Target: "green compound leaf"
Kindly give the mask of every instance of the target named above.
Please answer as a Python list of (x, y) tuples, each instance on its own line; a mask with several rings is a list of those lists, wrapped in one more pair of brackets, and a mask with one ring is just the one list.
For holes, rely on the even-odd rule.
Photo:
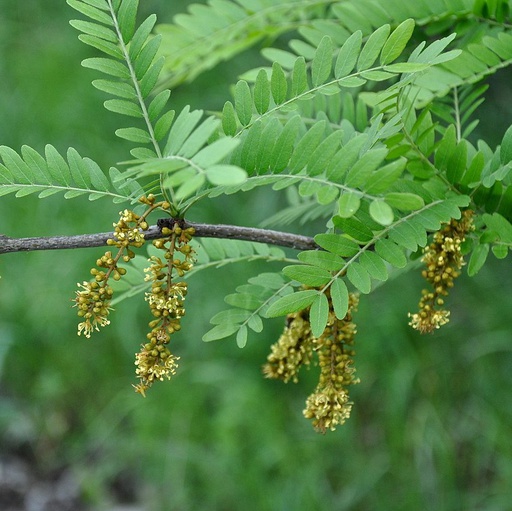
[(138, 8), (138, 0), (123, 0), (120, 6), (117, 14), (118, 18), (119, 27), (125, 44), (129, 42), (133, 36), (135, 32), (137, 10)]
[[(416, 230), (412, 227), (413, 226), (403, 222), (396, 225), (390, 230), (389, 234), (389, 238), (399, 245), (412, 251), (417, 251), (418, 245), (416, 238)], [(425, 244), (426, 242), (426, 235), (425, 237)]]
[(291, 91), (292, 97), (295, 97), (307, 90), (308, 86), (307, 77), (307, 69), (304, 57), (299, 57), (295, 60), (294, 67), (292, 72), (292, 76)]
[(347, 76), (353, 69), (357, 61), (362, 41), (362, 33), (359, 29), (351, 35), (345, 42), (339, 52), (336, 61), (334, 74), (337, 79)]
[(404, 268), (407, 264), (407, 259), (402, 249), (395, 243), (390, 240), (383, 239), (377, 241), (375, 245), (375, 250), (378, 255), (388, 262), (393, 266), (397, 268)]
[(337, 271), (344, 265), (344, 260), (340, 257), (335, 254), (325, 251), (311, 250), (299, 253), (297, 257), (301, 262), (329, 271)]
[(359, 246), (353, 241), (341, 235), (326, 233), (328, 234), (319, 234), (315, 236), (315, 242), (324, 249), (329, 251), (342, 257), (349, 257), (353, 256), (359, 252)]
[(507, 246), (503, 245), (492, 245), (491, 249), (494, 255), (497, 259), (505, 259), (508, 255), (509, 249)]
[(368, 273), (372, 278), (377, 280), (384, 281), (388, 280), (388, 272), (385, 264), (382, 258), (373, 252), (369, 251), (365, 251), (359, 256), (359, 261), (361, 265)]
[(328, 36), (324, 36), (321, 41), (316, 51), (311, 64), (312, 70), (312, 81), (314, 88), (324, 83), (329, 76), (332, 68), (332, 57), (333, 51), (331, 38)]
[(104, 105), (107, 110), (127, 116), (131, 117), (142, 118), (143, 116), (140, 106), (136, 103), (120, 99), (112, 99), (104, 101)]
[(297, 173), (303, 169), (307, 164), (310, 156), (318, 146), (323, 137), (327, 125), (326, 121), (322, 120), (314, 124), (302, 137), (298, 143), (292, 156), (289, 163), (289, 168), (291, 173)]
[(286, 76), (282, 68), (278, 63), (274, 62), (272, 67), (272, 71), (270, 85), (272, 96), (276, 105), (282, 104), (286, 100), (287, 94), (287, 81)]
[(372, 33), (365, 44), (359, 56), (357, 63), (357, 71), (368, 69), (373, 65), (380, 53), (390, 33), (390, 25), (387, 24), (382, 26)]
[(265, 70), (261, 69), (258, 74), (256, 80), (254, 88), (254, 102), (256, 110), (259, 114), (263, 114), (268, 110), (270, 102), (270, 85), (267, 74)]
[(358, 211), (361, 204), (360, 194), (348, 192), (346, 193), (342, 193), (338, 201), (338, 214), (341, 218), (345, 218), (347, 219), (351, 217)]
[(134, 68), (137, 79), (140, 80), (145, 76), (148, 70), (153, 62), (160, 45), (161, 41), (161, 36), (159, 35), (149, 40), (145, 45), (137, 57), (134, 62)]
[(214, 165), (206, 169), (206, 176), (209, 182), (215, 186), (222, 185), (236, 185), (245, 182), (247, 178), (247, 173), (242, 169), (233, 165)]
[[(69, 24), (76, 29), (84, 33), (94, 37), (102, 40), (117, 43), (117, 37), (114, 31), (104, 26), (99, 24), (81, 20), (71, 20)], [(109, 24), (111, 23), (111, 19), (109, 19)]]
[(489, 244), (478, 244), (474, 249), (471, 254), (468, 266), (467, 272), (469, 276), (473, 276), (477, 274), (480, 269), (482, 268), (486, 261), (489, 253), (490, 248)]
[(124, 79), (130, 79), (130, 74), (128, 68), (123, 63), (111, 60), (111, 59), (99, 57), (95, 57), (93, 58), (88, 58), (83, 60), (81, 64), (84, 67), (96, 70), (109, 75)]
[(370, 203), (369, 211), (372, 218), (381, 225), (386, 226), (392, 224), (394, 218), (394, 214), (392, 209), (384, 200), (380, 199), (376, 199)]
[(490, 230), (495, 231), (499, 239), (505, 243), (512, 244), (512, 224), (505, 218), (501, 215), (497, 213), (493, 213), (492, 215), (488, 214), (481, 215), (483, 220)]
[(366, 294), (370, 293), (371, 289), (371, 281), (370, 276), (366, 269), (360, 264), (355, 262), (348, 266), (347, 271), (347, 277), (350, 282), (358, 289), (363, 293)]
[(216, 340), (222, 339), (230, 336), (236, 332), (239, 328), (239, 325), (231, 323), (227, 323), (223, 324), (217, 325), (216, 326), (204, 334), (202, 338), (203, 342), (210, 342)]
[(386, 65), (392, 62), (401, 55), (413, 33), (415, 25), (414, 19), (407, 19), (400, 24), (393, 32), (388, 39), (382, 49), (380, 60), (382, 65)]
[(290, 278), (308, 286), (317, 287), (327, 284), (331, 278), (330, 272), (314, 266), (298, 265), (291, 265), (283, 268), (283, 273)]
[(501, 144), (500, 155), (500, 161), (504, 166), (512, 160), (512, 126), (510, 126), (505, 133)]
[(143, 144), (149, 143), (151, 139), (147, 131), (137, 128), (121, 128), (117, 130), (116, 129), (115, 134), (119, 137), (132, 142)]
[(132, 60), (136, 58), (139, 54), (150, 35), (156, 22), (157, 18), (155, 14), (152, 14), (138, 27), (130, 43), (129, 50), (129, 55)]
[(239, 348), (243, 348), (246, 346), (248, 334), (248, 329), (246, 325), (242, 325), (239, 329), (236, 335), (236, 341), (237, 345)]
[(97, 89), (112, 95), (117, 96), (121, 98), (134, 100), (137, 98), (135, 90), (131, 84), (126, 83), (117, 81), (99, 79), (93, 81), (92, 84)]
[(424, 202), (423, 198), (415, 194), (411, 193), (406, 193), (390, 192), (385, 195), (384, 199), (386, 203), (390, 206), (402, 211), (411, 211), (420, 209), (424, 206)]
[(350, 218), (346, 218), (334, 217), (333, 221), (336, 227), (340, 229), (345, 233), (356, 240), (360, 242), (365, 243), (373, 239), (373, 233), (371, 229), (365, 224), (356, 218), (352, 217)]
[(229, 136), (233, 136), (236, 134), (237, 128), (235, 109), (233, 105), (229, 100), (224, 105), (222, 113), (222, 128), (225, 134)]
[(313, 336), (317, 338), (321, 336), (325, 329), (328, 320), (329, 306), (327, 298), (325, 294), (321, 293), (316, 296), (311, 306), (309, 315), (310, 321), (311, 329)]
[(332, 304), (336, 317), (341, 320), (345, 317), (348, 311), (349, 295), (347, 287), (345, 283), (342, 278), (338, 278), (333, 281), (330, 288)]
[(238, 118), (243, 126), (246, 126), (250, 124), (252, 117), (252, 101), (250, 89), (248, 84), (245, 80), (240, 80), (235, 87), (235, 108)]
[[(99, 22), (108, 25), (112, 23), (111, 17), (106, 13), (94, 6), (87, 3), (76, 0), (67, 0), (68, 5), (69, 5), (86, 16)], [(108, 8), (107, 4), (105, 6), (101, 6)]]
[(266, 312), (266, 317), (276, 317), (299, 311), (305, 309), (311, 305), (319, 292), (315, 290), (303, 290), (285, 296), (278, 299), (270, 305)]

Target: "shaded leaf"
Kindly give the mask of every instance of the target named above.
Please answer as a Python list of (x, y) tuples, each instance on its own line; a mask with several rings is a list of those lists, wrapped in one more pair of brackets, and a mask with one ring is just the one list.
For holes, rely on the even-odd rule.
[(208, 342), (228, 337), (233, 334), (239, 329), (238, 325), (230, 323), (225, 323), (223, 324), (217, 325), (203, 335), (202, 339), (204, 342)]
[(313, 86), (316, 87), (322, 84), (326, 81), (330, 74), (332, 66), (332, 54), (333, 50), (332, 45), (332, 39), (328, 36), (324, 36), (321, 41), (316, 51), (311, 64), (311, 73)]
[(383, 239), (377, 241), (375, 245), (375, 250), (377, 254), (392, 265), (398, 268), (401, 268), (405, 267), (407, 263), (407, 259), (403, 251), (400, 247), (390, 240)]
[(362, 32), (358, 29), (345, 41), (338, 54), (336, 61), (334, 74), (337, 79), (342, 78), (349, 74), (353, 69), (357, 61), (362, 41)]
[(235, 98), (235, 108), (238, 118), (243, 126), (246, 126), (250, 124), (252, 117), (252, 101), (250, 89), (248, 84), (245, 80), (241, 80), (236, 83), (234, 96)]
[(263, 114), (268, 110), (270, 102), (270, 84), (265, 70), (261, 69), (258, 74), (256, 80), (254, 88), (254, 102), (256, 110), (259, 114)]
[(353, 241), (341, 235), (328, 233), (324, 234), (319, 234), (315, 236), (315, 242), (324, 249), (343, 257), (349, 257), (353, 256), (359, 252), (359, 246)]
[(319, 287), (328, 283), (331, 278), (331, 274), (326, 270), (314, 266), (300, 265), (291, 265), (283, 268), (283, 273), (288, 277), (305, 285), (313, 287)]
[(303, 290), (281, 297), (271, 304), (266, 313), (266, 317), (275, 317), (302, 310), (310, 306), (313, 301), (318, 294), (318, 291), (314, 290)]
[(286, 100), (287, 94), (287, 81), (286, 76), (280, 65), (278, 63), (274, 62), (272, 67), (272, 71), (270, 85), (272, 96), (277, 106), (282, 103)]
[(310, 251), (306, 251), (299, 253), (297, 257), (302, 262), (314, 266), (316, 266), (322, 269), (330, 271), (338, 271), (342, 267), (344, 263), (343, 259), (335, 254), (326, 251), (312, 250)]
[(359, 260), (361, 265), (369, 274), (374, 279), (382, 281), (386, 281), (388, 277), (388, 274), (386, 266), (382, 258), (375, 253), (370, 251), (365, 251), (360, 255)]
[(479, 244), (473, 249), (468, 263), (468, 267), (467, 271), (469, 276), (473, 276), (477, 274), (480, 269), (482, 268), (486, 261), (488, 256), (490, 247), (489, 244)]
[(504, 166), (512, 160), (512, 126), (510, 126), (505, 133), (501, 143), (500, 156), (500, 161)]
[(330, 288), (331, 298), (334, 311), (337, 318), (341, 320), (345, 317), (348, 311), (349, 295), (347, 287), (345, 283), (342, 278), (339, 277), (333, 281)]
[(309, 314), (311, 329), (313, 336), (317, 338), (321, 336), (325, 329), (328, 320), (329, 306), (327, 298), (325, 294), (321, 293), (316, 296), (311, 306)]
[(248, 330), (246, 325), (242, 325), (238, 331), (236, 337), (236, 342), (238, 347), (240, 348), (244, 348), (247, 342)]
[(412, 193), (398, 192), (390, 192), (385, 195), (384, 199), (386, 203), (390, 206), (402, 211), (409, 211), (421, 209), (424, 205), (424, 201), (422, 197)]

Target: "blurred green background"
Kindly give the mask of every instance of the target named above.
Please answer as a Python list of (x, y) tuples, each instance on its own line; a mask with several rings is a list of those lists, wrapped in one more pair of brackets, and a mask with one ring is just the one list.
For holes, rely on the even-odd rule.
[[(352, 389), (353, 417), (335, 432), (319, 436), (302, 416), (305, 399), (315, 386), (316, 370), (310, 370), (297, 385), (264, 380), (259, 372), (270, 346), (280, 334), (283, 320), (270, 321), (262, 334), (240, 351), (232, 340), (206, 344), (200, 340), (213, 314), (223, 309), (222, 297), (266, 265), (229, 266), (192, 277), (182, 332), (173, 339), (174, 352), (181, 357), (179, 372), (170, 382), (155, 385), (145, 400), (133, 392), (134, 374), (133, 357), (145, 335), (148, 317), (142, 295), (120, 303), (112, 317), (112, 325), (89, 340), (76, 336), (76, 315), (70, 304), (78, 282), (88, 278), (88, 271), (102, 249), (2, 255), (0, 261), (0, 498), (6, 511), (27, 509), (35, 487), (55, 500), (40, 499), (40, 510), (90, 509), (95, 510), (129, 509), (151, 511), (230, 510), (476, 510), (501, 511), (512, 508), (512, 354), (511, 298), (512, 274), (508, 261), (492, 261), (473, 279), (462, 276), (450, 298), (452, 321), (436, 335), (421, 337), (407, 326), (407, 311), (415, 311), (422, 283), (416, 272), (401, 275), (362, 300), (355, 319), (358, 325), (356, 368), (362, 383)], [(66, 22), (76, 14), (63, 2), (0, 0), (0, 143), (18, 149), (25, 143), (41, 151), (48, 142), (63, 151), (71, 145), (106, 168), (128, 156), (129, 146), (112, 134), (127, 121), (102, 109), (105, 97), (89, 84), (97, 75), (79, 64), (94, 52), (77, 41), (77, 33)], [(105, 201), (21, 198), (0, 197), (0, 232), (12, 236), (73, 234), (109, 230), (120, 208)], [(196, 83), (172, 91), (173, 107), (220, 108), (236, 75), (260, 62), (255, 50), (200, 77)], [(281, 198), (267, 190), (241, 198), (220, 199), (197, 207), (191, 220), (256, 225), (263, 219), (262, 212), (276, 212)], [(499, 74), (493, 80), (480, 131), (491, 145), (497, 142), (512, 119), (509, 79)], [(142, 14), (158, 13), (160, 22), (170, 21), (173, 14), (184, 10), (189, 2), (142, 1)], [(13, 467), (27, 474), (17, 493), (12, 489)]]

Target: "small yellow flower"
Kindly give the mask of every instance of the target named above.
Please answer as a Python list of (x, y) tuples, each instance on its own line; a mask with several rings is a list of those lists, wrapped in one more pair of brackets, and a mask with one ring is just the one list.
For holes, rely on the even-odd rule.
[(302, 365), (309, 365), (312, 356), (313, 344), (313, 339), (309, 322), (306, 318), (307, 316), (307, 311), (290, 314), (287, 318), (287, 324), (277, 343), (271, 346), (271, 352), (267, 358), (267, 362), (263, 367), (263, 372), (266, 378), (282, 379), (285, 383), (291, 380), (296, 383), (298, 380), (298, 371)]
[[(145, 298), (149, 305), (150, 311), (154, 319), (149, 324), (151, 331), (147, 334), (148, 343), (142, 345), (139, 353), (135, 355), (136, 374), (140, 381), (134, 388), (136, 392), (144, 396), (153, 383), (158, 380), (170, 379), (176, 372), (179, 358), (173, 355), (167, 347), (171, 339), (171, 335), (181, 329), (180, 320), (185, 314), (184, 302), (188, 291), (187, 282), (173, 281), (176, 275), (180, 277), (193, 266), (194, 258), (194, 252), (188, 244), (193, 234), (193, 229), (182, 230), (176, 223), (171, 231), (169, 228), (168, 239), (155, 240), (154, 245), (165, 252), (163, 260), (155, 255), (150, 258), (150, 266), (145, 270), (147, 274), (145, 280), (152, 283), (150, 291), (146, 293)], [(175, 256), (176, 252), (183, 254), (179, 258)]]
[(317, 390), (306, 399), (306, 408), (303, 412), (304, 418), (312, 419), (312, 423), (316, 431), (324, 433), (328, 430), (334, 431), (337, 425), (343, 425), (350, 415), (352, 404), (348, 401), (349, 397), (345, 389), (341, 388), (337, 388), (330, 384), (325, 387)]
[(464, 260), (461, 250), (461, 246), (465, 239), (466, 234), (474, 228), (472, 220), (473, 212), (469, 210), (464, 211), (460, 220), (453, 219), (440, 230), (434, 234), (432, 243), (424, 249), (422, 260), (426, 267), (422, 272), (423, 278), (429, 283), (433, 290), (424, 289), (419, 304), (419, 313), (409, 314), (410, 321), (408, 325), (422, 333), (430, 333), (449, 322), (449, 311), (443, 309), (444, 297), (448, 295), (449, 291), (454, 286), (454, 280), (460, 275)]
[[(308, 309), (288, 315), (286, 327), (278, 342), (274, 344), (263, 368), (265, 377), (297, 382), (299, 369), (304, 365), (309, 365), (314, 354), (316, 353), (320, 370), (319, 382), (315, 390), (306, 400), (306, 407), (303, 413), (306, 418), (311, 419), (314, 429), (324, 433), (328, 430), (334, 430), (337, 425), (343, 424), (350, 414), (352, 404), (349, 400), (348, 386), (359, 383), (354, 373), (353, 362), (354, 351), (353, 347), (356, 327), (352, 320), (352, 312), (357, 308), (358, 296), (350, 293), (348, 314), (341, 320), (335, 317), (331, 302), (326, 329), (319, 338), (314, 338), (311, 331)], [(327, 294), (329, 302), (331, 297)]]

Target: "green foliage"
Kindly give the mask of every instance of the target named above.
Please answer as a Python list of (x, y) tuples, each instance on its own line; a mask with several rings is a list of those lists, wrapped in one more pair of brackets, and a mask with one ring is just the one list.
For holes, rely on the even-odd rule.
[(142, 193), (140, 186), (134, 181), (126, 178), (113, 166), (109, 171), (109, 180), (104, 174), (98, 165), (91, 159), (81, 157), (77, 151), (70, 147), (67, 152), (67, 160), (51, 145), (46, 145), (44, 157), (31, 147), (23, 146), (20, 154), (5, 146), (0, 146), (0, 156), (3, 162), (0, 166), (0, 196), (15, 192), (16, 198), (39, 192), (37, 197), (44, 198), (59, 192), (63, 192), (66, 199), (77, 197), (84, 194), (89, 194), (89, 200), (95, 200), (106, 196), (116, 202), (123, 202), (127, 200), (136, 200)]
[[(155, 36), (156, 17), (152, 14), (136, 26), (137, 0), (84, 2), (69, 0), (69, 4), (88, 19), (70, 22), (80, 32), (79, 39), (104, 55), (86, 58), (81, 64), (108, 77), (93, 80), (94, 87), (114, 97), (105, 101), (104, 108), (134, 120), (135, 124), (117, 129), (116, 135), (137, 145), (123, 172), (111, 168), (109, 182), (96, 164), (70, 148), (67, 162), (49, 145), (44, 158), (26, 146), (20, 155), (5, 146), (0, 153), (3, 163), (0, 193), (22, 195), (38, 191), (41, 198), (63, 190), (67, 198), (87, 192), (92, 200), (106, 195), (116, 200), (132, 200), (144, 192), (159, 191), (171, 204), (171, 214), (181, 217), (201, 199), (244, 193), (263, 186), (276, 190), (292, 190), (308, 209), (316, 203), (315, 218), (324, 218), (328, 231), (314, 236), (322, 252), (309, 251), (298, 254), (298, 264), (287, 266), (270, 281), (285, 280), (277, 287), (265, 283), (241, 285), (226, 301), (244, 311), (215, 317), (206, 341), (237, 334), (238, 345), (245, 345), (248, 328), (259, 332), (262, 318), (291, 313), (309, 307), (316, 333), (327, 323), (324, 293), (334, 293), (334, 309), (340, 320), (346, 312), (348, 287), (368, 295), (375, 281), (385, 282), (393, 268), (405, 268), (410, 257), (428, 244), (428, 234), (459, 215), (462, 208), (485, 211), (479, 230), (466, 245), (473, 247), (468, 272), (474, 275), (484, 263), (491, 246), (498, 258), (506, 255), (508, 237), (501, 232), (511, 215), (510, 173), (512, 154), (512, 133), (509, 128), (500, 146), (493, 150), (481, 140), (475, 144), (467, 138), (476, 125), (470, 118), (481, 103), (487, 86), (475, 83), (512, 61), (504, 9), (481, 1), (473, 6), (468, 1), (426, 4), (408, 10), (393, 1), (384, 7), (374, 0), (319, 4), (314, 8), (300, 1), (287, 3), (213, 1), (206, 6), (193, 6), (189, 14), (176, 16), (175, 25), (160, 25)], [(291, 39), (290, 50), (268, 47), (262, 52), (272, 66), (250, 70), (233, 86), (233, 97), (218, 114), (203, 119), (203, 112), (186, 107), (178, 114), (166, 107), (171, 93), (157, 84), (172, 72), (172, 84), (190, 78), (264, 37), (290, 31), (294, 27), (302, 39)], [(289, 222), (303, 211), (293, 206), (273, 216), (272, 223)], [(433, 21), (442, 17), (456, 17), (455, 28)], [(221, 252), (220, 262), (233, 259), (227, 251)], [(171, 53), (165, 51), (170, 39), (174, 45)], [(276, 19), (288, 21), (273, 29)], [(488, 30), (479, 30), (479, 23), (488, 24)]]
[[(491, 486), (496, 497), (489, 506), (500, 510), (508, 499), (499, 500), (507, 489), (497, 477), (488, 486), (486, 476), (508, 463), (499, 432), (504, 397), (497, 390), (507, 387), (506, 354), (509, 349), (505, 322), (507, 300), (494, 297), (507, 272), (503, 261), (512, 245), (511, 127), (497, 142), (478, 131), (476, 113), (486, 106), (487, 78), (511, 63), (510, 2), (457, 0), (405, 4), (397, 1), (285, 2), (212, 0), (207, 6), (196, 6), (169, 25), (157, 25), (154, 14), (137, 24), (137, 1), (67, 0), (85, 19), (71, 22), (90, 52), (82, 64), (95, 75), (93, 86), (109, 96), (104, 108), (121, 116), (117, 136), (134, 147), (123, 163), (105, 169), (73, 148), (67, 150), (0, 147), (0, 195), (55, 197), (75, 198), (81, 213), (89, 207), (84, 199), (131, 203), (151, 191), (171, 201), (174, 215), (203, 215), (202, 205), (222, 201), (221, 221), (251, 225), (253, 212), (269, 210), (264, 223), (312, 235), (321, 250), (286, 251), (260, 243), (213, 239), (196, 240), (197, 257), (186, 305), (200, 304), (182, 333), (193, 341), (203, 335), (206, 342), (233, 336), (244, 355), (226, 353), (230, 363), (211, 361), (209, 349), (228, 350), (220, 344), (204, 346), (166, 395), (175, 407), (182, 402), (185, 412), (169, 415), (160, 407), (129, 417), (148, 434), (132, 458), (153, 468), (161, 460), (177, 480), (184, 475), (165, 456), (157, 439), (162, 424), (187, 433), (184, 443), (195, 454), (187, 460), (208, 497), (196, 506), (235, 507), (242, 489), (249, 488), (259, 460), (265, 473), (277, 471), (282, 480), (289, 480), (290, 468), (305, 462), (310, 469), (300, 485), (273, 490), (286, 508), (294, 497), (297, 510), (325, 505), (340, 508), (397, 506), (385, 491), (398, 481), (389, 476), (388, 463), (398, 466), (413, 452), (415, 462), (428, 476), (415, 478), (414, 471), (403, 471), (399, 483), (424, 489), (408, 496), (412, 507), (446, 509), (459, 505), (462, 494), (467, 508), (478, 506)], [(347, 449), (358, 445), (359, 470), (374, 453), (370, 483), (330, 457), (331, 452), (303, 454), (305, 434), (259, 387), (249, 389), (241, 358), (261, 346), (248, 340), (273, 332), (270, 319), (307, 308), (313, 334), (319, 336), (327, 322), (329, 299), (337, 319), (347, 315), (349, 292), (362, 292), (360, 335), (372, 338), (357, 351), (366, 357), (360, 373), (364, 377), (353, 419), (343, 432)], [(486, 344), (469, 329), (463, 344), (417, 343), (401, 330), (407, 322), (399, 307), (416, 299), (398, 276), (414, 267), (437, 230), (468, 207), (475, 211), (475, 231), (468, 234), (463, 248), (470, 277), (480, 272), (496, 303), (482, 303), (483, 289), (464, 292), (459, 317), (486, 333)], [(65, 385), (42, 373), (42, 359), (71, 377), (98, 386), (105, 373), (122, 380), (127, 376), (106, 361), (123, 359), (134, 350), (126, 331), (141, 321), (134, 306), (131, 315), (116, 333), (118, 340), (96, 346), (94, 354), (68, 355), (54, 339), (63, 335), (61, 327), (31, 364), (22, 342), (13, 351), (36, 390), (28, 390), (45, 410), (53, 405), (59, 426), (63, 398)], [(219, 112), (207, 113), (188, 107), (175, 111), (166, 106), (175, 99), (165, 87), (189, 81), (222, 60), (229, 60), (258, 41), (267, 42), (262, 54), (270, 64), (247, 71), (225, 96)], [(143, 271), (148, 259), (140, 254), (130, 263), (127, 275), (116, 284), (116, 302), (148, 290)], [(488, 451), (488, 474), (476, 469), (466, 489), (455, 466), (472, 441)], [(232, 465), (232, 439), (244, 437), (240, 452), (254, 445), (268, 445), (253, 467)], [(103, 379), (105, 414), (90, 425), (90, 437), (119, 417), (119, 403)], [(319, 495), (328, 469), (350, 482), (354, 498), (334, 487)], [(29, 336), (42, 340), (51, 323), (64, 324), (59, 314), (41, 302), (49, 326), (38, 323)], [(390, 446), (387, 452), (369, 424), (375, 410), (385, 408), (387, 413), (376, 418)], [(197, 420), (211, 403), (221, 411), (205, 432)], [(106, 448), (109, 453), (125, 441), (127, 452), (134, 452), (131, 434), (121, 434)], [(259, 489), (252, 489), (251, 509), (270, 507)], [(214, 495), (232, 473), (240, 474), (216, 502)], [(385, 346), (394, 371), (382, 370), (382, 352), (374, 346)], [(201, 287), (196, 281), (218, 278), (221, 273), (224, 286)], [(9, 385), (18, 380), (18, 365), (5, 366)], [(193, 497), (183, 492), (175, 506), (191, 509)], [(112, 220), (98, 217), (86, 226), (103, 230)], [(211, 315), (212, 330), (204, 334), (198, 316)], [(98, 412), (82, 389), (79, 414), (83, 408)], [(192, 401), (198, 382), (211, 393)], [(277, 213), (261, 197), (278, 197)], [(60, 295), (52, 287), (46, 301), (57, 304)], [(450, 403), (439, 403), (440, 389), (448, 389)], [(444, 491), (452, 504), (431, 501)], [(224, 296), (229, 281), (225, 311), (214, 299)], [(475, 411), (483, 409), (483, 423), (474, 424)], [(21, 318), (30, 313), (18, 304), (12, 304)], [(465, 327), (460, 319), (449, 335)], [(431, 461), (444, 467), (440, 478)], [(212, 445), (216, 446), (213, 457), (203, 455)], [(51, 273), (55, 281), (63, 279), (62, 271)], [(76, 259), (58, 265), (73, 268)], [(489, 440), (481, 430), (497, 432)], [(256, 421), (249, 410), (262, 410)], [(291, 42), (285, 50), (280, 34)], [(377, 439), (368, 451), (367, 439)]]

